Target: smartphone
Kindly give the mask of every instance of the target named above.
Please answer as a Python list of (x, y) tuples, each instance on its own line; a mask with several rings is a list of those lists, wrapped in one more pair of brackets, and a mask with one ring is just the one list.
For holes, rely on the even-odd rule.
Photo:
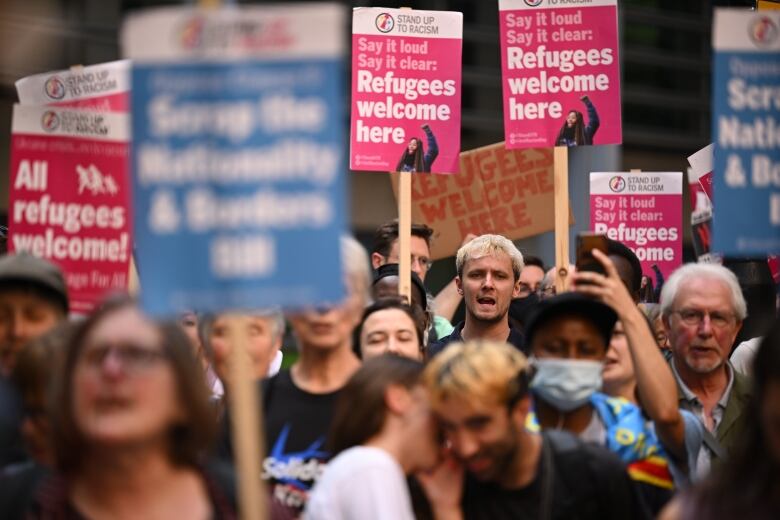
[(592, 254), (593, 248), (598, 250), (606, 255), (608, 250), (608, 241), (606, 235), (591, 233), (581, 233), (577, 235), (577, 246), (576, 267), (577, 271), (587, 271), (596, 272), (604, 275), (605, 271), (602, 265)]

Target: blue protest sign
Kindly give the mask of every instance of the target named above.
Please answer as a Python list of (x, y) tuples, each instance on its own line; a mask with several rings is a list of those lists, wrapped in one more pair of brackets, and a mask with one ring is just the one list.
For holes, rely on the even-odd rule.
[(134, 221), (143, 307), (154, 314), (166, 314), (184, 309), (213, 310), (258, 308), (273, 305), (296, 307), (339, 301), (343, 296), (339, 240), (345, 226), (345, 174), (343, 96), (343, 54), (344, 14), (338, 5), (309, 5), (305, 7), (263, 7), (201, 11), (190, 8), (162, 8), (131, 16), (124, 24), (122, 38), (125, 54), (133, 60), (132, 84)]
[(757, 12), (738, 9), (716, 9), (713, 24), (714, 69), (713, 84), (713, 136), (715, 142), (713, 196), (717, 211), (713, 218), (713, 250), (726, 255), (763, 256), (780, 251), (780, 12), (764, 11)]

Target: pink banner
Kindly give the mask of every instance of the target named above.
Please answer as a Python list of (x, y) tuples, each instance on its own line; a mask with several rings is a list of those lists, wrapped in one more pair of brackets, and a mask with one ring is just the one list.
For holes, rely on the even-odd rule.
[(598, 144), (618, 144), (622, 142), (620, 91), (617, 26), (617, 0), (592, 0), (585, 6), (548, 7), (553, 1), (499, 0), (499, 16), (505, 137), (508, 148), (571, 146)]
[(459, 172), (462, 29), (462, 14), (453, 12), (402, 10), (378, 8), (359, 8), (354, 10), (352, 45), (352, 82), (350, 168), (354, 170), (454, 173)]
[(644, 274), (652, 276), (652, 265), (657, 264), (665, 278), (682, 263), (682, 172), (644, 172), (638, 173), (616, 172), (592, 172), (590, 176), (590, 198), (591, 228), (595, 233), (605, 234), (610, 238), (624, 243), (634, 251), (642, 264)]
[(71, 312), (87, 314), (106, 293), (126, 289), (132, 246), (130, 239), (130, 197), (127, 171), (128, 155), (129, 116), (125, 114), (62, 109), (49, 107), (15, 105), (14, 110), (11, 149), (9, 223), (9, 251), (24, 251), (51, 260), (64, 270), (71, 301)]

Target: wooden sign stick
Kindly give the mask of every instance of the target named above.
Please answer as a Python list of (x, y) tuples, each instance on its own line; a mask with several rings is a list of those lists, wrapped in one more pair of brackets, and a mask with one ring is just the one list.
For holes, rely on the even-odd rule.
[[(258, 393), (250, 375), (247, 349), (248, 335), (245, 316), (236, 315), (229, 318), (228, 322), (231, 353), (228, 360), (229, 376), (227, 396), (231, 421), (231, 438), (234, 449), (234, 459), (238, 484), (238, 512), (241, 520), (263, 520), (268, 518), (267, 492), (261, 478), (261, 447), (264, 443), (262, 437), (262, 416), (259, 409)], [(220, 8), (222, 0), (199, 0), (198, 5), (202, 8)]]
[(237, 472), (238, 484), (239, 511), (241, 520), (262, 520), (268, 517), (267, 495), (264, 483), (261, 480), (261, 467), (262, 447), (264, 443), (261, 424), (262, 418), (259, 407), (258, 391), (250, 375), (250, 359), (247, 351), (248, 333), (246, 316), (235, 315), (228, 318), (229, 338), (231, 346), (229, 360), (229, 377), (227, 394), (231, 421), (231, 438), (234, 448), (234, 461)]
[(400, 172), (398, 204), (399, 226), (398, 235), (399, 257), (399, 295), (404, 296), (411, 303), (411, 249), (410, 245), (411, 235), (411, 202), (412, 196), (411, 185), (412, 183), (411, 172)]
[(568, 175), (568, 146), (555, 146), (554, 151), (554, 199), (555, 221), (555, 257), (557, 271), (555, 280), (557, 293), (561, 294), (566, 290), (569, 272), (569, 214)]
[[(399, 224), (398, 235), (399, 259), (399, 295), (406, 297), (411, 304), (411, 248), (410, 244), (411, 238), (411, 204), (412, 196), (411, 187), (412, 181), (411, 176), (412, 172), (399, 172), (398, 219)], [(411, 10), (411, 7), (402, 7), (403, 10)]]

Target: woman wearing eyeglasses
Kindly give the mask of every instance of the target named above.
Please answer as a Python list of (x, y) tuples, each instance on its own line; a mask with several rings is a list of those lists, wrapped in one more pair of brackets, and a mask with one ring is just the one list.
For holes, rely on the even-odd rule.
[(203, 457), (213, 438), (216, 422), (199, 366), (186, 337), (176, 324), (158, 324), (146, 317), (129, 301), (110, 303), (82, 323), (67, 346), (61, 372), (56, 376), (50, 405), (52, 435), (55, 451), (55, 473), (38, 485), (27, 518), (97, 519), (106, 518), (235, 518), (234, 508), (229, 498), (230, 472), (212, 467), (205, 469)]

